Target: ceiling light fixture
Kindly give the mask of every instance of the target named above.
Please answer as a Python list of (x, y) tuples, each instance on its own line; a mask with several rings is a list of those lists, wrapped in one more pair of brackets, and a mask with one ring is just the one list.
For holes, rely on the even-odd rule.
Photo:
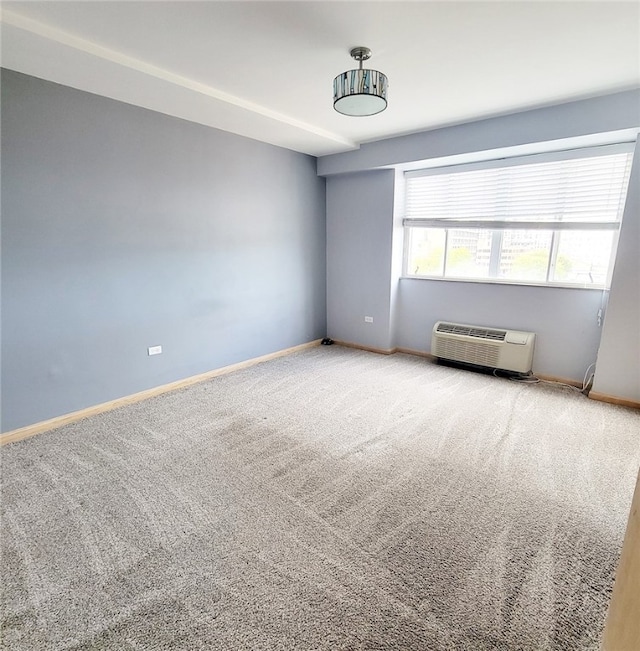
[(333, 83), (334, 91), (334, 109), (342, 114), (352, 116), (370, 116), (381, 112), (387, 108), (387, 96), (388, 81), (386, 75), (378, 71), (369, 69), (363, 69), (362, 62), (371, 58), (371, 49), (364, 47), (355, 47), (349, 53), (359, 64), (359, 69), (351, 70), (342, 73), (335, 78)]

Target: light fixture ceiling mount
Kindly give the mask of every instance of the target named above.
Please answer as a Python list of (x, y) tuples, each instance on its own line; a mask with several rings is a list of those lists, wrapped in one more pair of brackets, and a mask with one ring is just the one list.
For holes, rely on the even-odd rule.
[(381, 112), (387, 108), (387, 95), (388, 81), (386, 75), (376, 70), (363, 69), (362, 62), (369, 59), (372, 54), (370, 48), (359, 46), (351, 49), (350, 56), (359, 62), (359, 69), (351, 70), (342, 73), (335, 78), (333, 83), (334, 93), (334, 109), (342, 114), (352, 116), (370, 116)]
[(372, 53), (370, 49), (366, 47), (359, 46), (352, 49), (350, 52), (351, 57), (360, 62), (367, 60), (372, 57)]

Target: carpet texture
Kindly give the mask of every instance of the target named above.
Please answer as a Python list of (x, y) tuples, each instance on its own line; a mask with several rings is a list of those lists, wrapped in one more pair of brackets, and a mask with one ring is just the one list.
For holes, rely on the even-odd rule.
[(334, 346), (311, 349), (85, 420), (5, 447), (2, 456), (2, 648), (14, 651), (185, 650), (541, 650), (598, 649), (640, 458), (640, 415), (629, 409), (594, 402), (569, 389), (550, 385), (526, 385), (438, 365), (407, 355), (382, 356)]

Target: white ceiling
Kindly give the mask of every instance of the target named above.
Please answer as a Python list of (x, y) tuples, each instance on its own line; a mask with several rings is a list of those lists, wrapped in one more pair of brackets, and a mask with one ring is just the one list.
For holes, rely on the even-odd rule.
[[(316, 156), (358, 148), (362, 142), (633, 88), (640, 86), (640, 2), (521, 2), (517, 1), (369, 2), (298, 1), (288, 2), (150, 2), (22, 2), (2, 2), (2, 65), (7, 68)], [(364, 118), (344, 117), (332, 109), (332, 80), (338, 73), (356, 66), (348, 51), (358, 44), (374, 50), (368, 65), (385, 73), (389, 79), (389, 109), (378, 115)]]

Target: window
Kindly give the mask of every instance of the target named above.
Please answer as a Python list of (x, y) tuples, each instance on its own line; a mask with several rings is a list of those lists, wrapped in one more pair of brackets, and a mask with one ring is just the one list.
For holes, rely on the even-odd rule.
[(613, 145), (589, 149), (502, 160), (462, 166), (406, 172), (405, 255), (405, 276), (602, 288), (609, 283), (631, 166), (632, 145)]

